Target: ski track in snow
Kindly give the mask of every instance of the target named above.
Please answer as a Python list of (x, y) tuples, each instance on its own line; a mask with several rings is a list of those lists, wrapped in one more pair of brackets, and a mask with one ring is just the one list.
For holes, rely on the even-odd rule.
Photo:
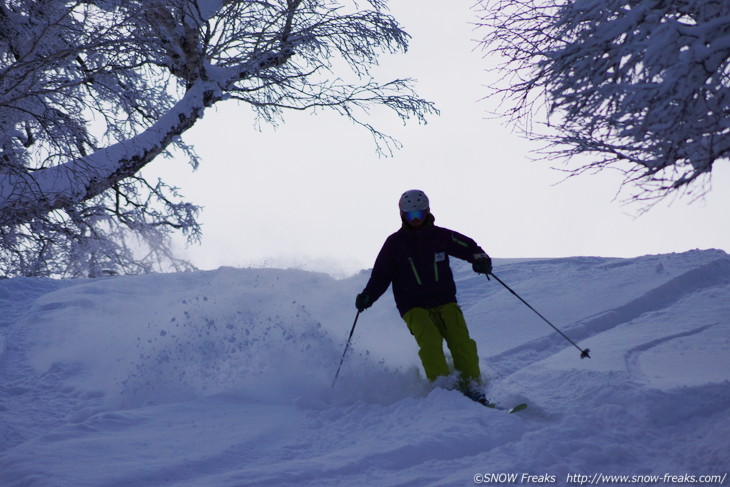
[(641, 354), (655, 347), (671, 342), (671, 341), (688, 337), (699, 334), (719, 324), (714, 322), (713, 324), (701, 326), (695, 329), (666, 336), (639, 345), (627, 351), (625, 355), (626, 368), (634, 379), (638, 379), (644, 383), (646, 375), (643, 371), (639, 362)]
[[(693, 294), (708, 288), (730, 285), (730, 259), (724, 258), (712, 261), (697, 268), (690, 269), (660, 285), (649, 290), (639, 297), (619, 306), (580, 320), (572, 324), (557, 327), (575, 342), (587, 342), (590, 338), (627, 323), (647, 313), (656, 313)], [(554, 347), (565, 343), (565, 339), (555, 333), (551, 333), (489, 358), (495, 362), (509, 361), (509, 365), (504, 365), (505, 371), (511, 373), (551, 355), (554, 351)], [(579, 350), (575, 349), (576, 354), (580, 354)], [(678, 336), (685, 336), (682, 332)]]
[(474, 485), (474, 474), (492, 472), (546, 474), (563, 486), (569, 474), (726, 474), (730, 469), (727, 446), (730, 428), (730, 257), (720, 251), (698, 251), (627, 259), (588, 257), (496, 262), (495, 273), (577, 343), (592, 350), (592, 359), (579, 360), (579, 352), (498, 284), (473, 274), (467, 264), (453, 262), (460, 302), (479, 348), (489, 397), (507, 405), (526, 400), (529, 409), (513, 415), (484, 408), (451, 391), (422, 380), (415, 347), (396, 312), (389, 293), (362, 315), (334, 391), (330, 385), (354, 316), (353, 300), (368, 278), (367, 272), (342, 280), (304, 271), (251, 269), (70, 281), (11, 279), (0, 284), (0, 486), (144, 487), (149, 486), (435, 486)]

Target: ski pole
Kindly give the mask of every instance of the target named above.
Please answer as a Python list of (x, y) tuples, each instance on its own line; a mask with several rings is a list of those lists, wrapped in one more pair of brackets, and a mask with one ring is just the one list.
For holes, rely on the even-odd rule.
[(512, 294), (516, 297), (530, 309), (534, 312), (556, 331), (566, 340), (579, 350), (581, 353), (580, 358), (591, 358), (589, 354), (591, 349), (582, 349), (572, 340), (535, 309), (513, 290), (493, 273), (490, 273), (492, 277), (493, 277)]
[(358, 310), (351, 330), (340, 362), (336, 373), (332, 383), (332, 387), (333, 389), (339, 374), (344, 361), (345, 356), (349, 347), (354, 331), (357, 321), (359, 317), (360, 311)]

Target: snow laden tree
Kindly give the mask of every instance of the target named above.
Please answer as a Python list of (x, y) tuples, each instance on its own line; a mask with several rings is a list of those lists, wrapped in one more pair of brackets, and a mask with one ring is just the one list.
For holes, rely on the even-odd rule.
[(148, 180), (140, 170), (160, 155), (185, 153), (194, 167), (199, 161), (180, 136), (203, 116), (206, 109), (221, 101), (236, 100), (252, 108), (259, 120), (276, 124), (287, 110), (332, 109), (372, 133), (379, 151), (391, 151), (395, 142), (366, 121), (370, 107), (385, 106), (404, 120), (412, 118), (422, 121), (435, 108), (415, 94), (408, 79), (378, 83), (368, 74), (380, 54), (406, 50), (408, 36), (387, 12), (382, 0), (355, 2), (328, 0), (3, 0), (0, 9), (0, 275), (55, 276), (98, 275), (106, 270), (122, 273), (141, 272), (184, 266), (169, 250), (170, 235), (181, 231), (191, 242), (199, 238), (198, 207), (184, 200), (175, 188), (160, 180)]
[(730, 156), (730, 1), (720, 0), (482, 0), (480, 14), (486, 52), (501, 60), (494, 69), (505, 74), (494, 90), (503, 100), (501, 114), (513, 122), (531, 138), (544, 141), (544, 154), (552, 158), (578, 161), (567, 171), (572, 175), (615, 168), (622, 171), (635, 200), (656, 201), (669, 194), (696, 193), (705, 195), (712, 165)]

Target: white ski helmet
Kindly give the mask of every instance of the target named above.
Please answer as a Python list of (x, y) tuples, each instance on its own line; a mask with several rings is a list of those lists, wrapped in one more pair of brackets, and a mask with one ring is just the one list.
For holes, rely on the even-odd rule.
[(399, 201), (399, 208), (401, 212), (405, 212), (423, 210), (429, 210), (429, 199), (423, 191), (414, 189), (415, 190), (410, 190), (403, 193)]

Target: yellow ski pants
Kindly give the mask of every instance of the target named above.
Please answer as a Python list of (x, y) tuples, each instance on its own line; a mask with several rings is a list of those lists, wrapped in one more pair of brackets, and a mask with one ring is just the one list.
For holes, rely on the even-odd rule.
[(468, 383), (472, 381), (479, 383), (481, 377), (476, 343), (470, 337), (462, 311), (456, 303), (448, 303), (441, 306), (429, 309), (423, 308), (414, 308), (405, 313), (403, 317), (410, 331), (415, 338), (420, 349), (419, 356), (428, 379), (433, 382), (437, 377), (449, 375), (449, 370), (443, 348), (443, 341), (445, 340), (453, 360), (454, 368), (460, 373), (459, 382), (459, 387), (468, 387)]

